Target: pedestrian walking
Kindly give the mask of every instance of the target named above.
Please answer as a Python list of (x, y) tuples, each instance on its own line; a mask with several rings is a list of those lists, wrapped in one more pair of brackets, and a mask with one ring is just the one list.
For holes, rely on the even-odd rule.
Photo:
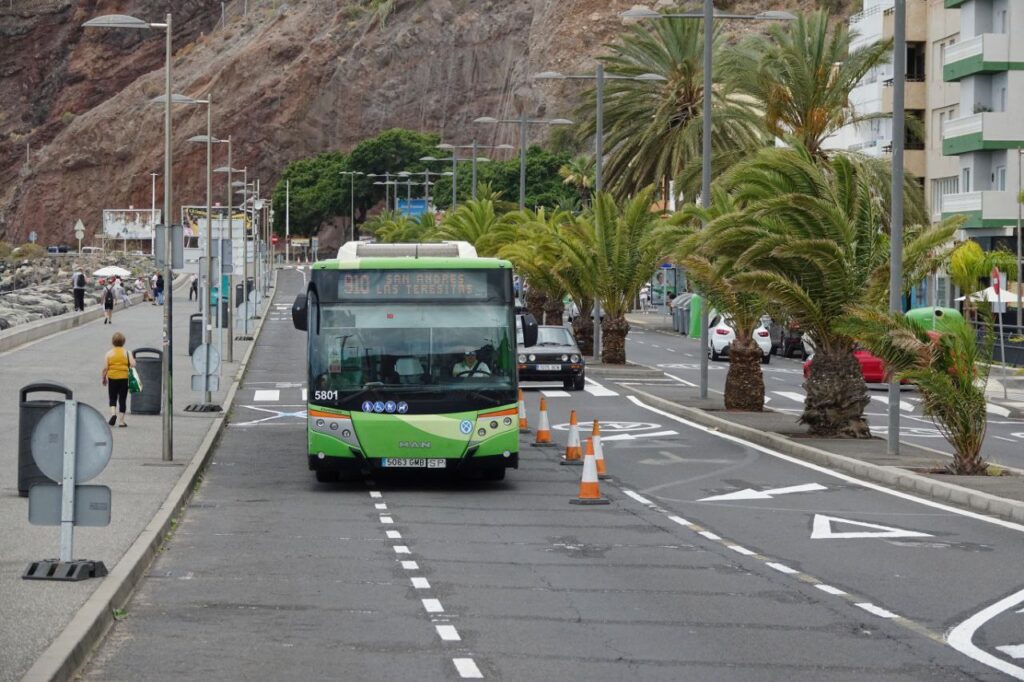
[(197, 274), (193, 273), (190, 277), (189, 301), (198, 300), (198, 278)]
[(115, 298), (121, 302), (124, 309), (125, 308), (131, 306), (131, 301), (126, 287), (121, 278), (116, 278), (114, 289)]
[(156, 280), (155, 293), (156, 301), (158, 305), (164, 305), (164, 290), (165, 284), (164, 279), (162, 274), (158, 274)]
[(150, 288), (152, 305), (157, 305), (156, 294), (157, 278), (158, 276), (155, 272), (150, 278)]
[(85, 275), (80, 269), (76, 269), (72, 276), (72, 285), (74, 305), (74, 310), (78, 312), (84, 311), (85, 307), (85, 293), (87, 285), (87, 281)]
[(650, 289), (648, 285), (644, 285), (641, 289), (639, 295), (641, 312), (646, 313), (650, 310)]
[(135, 358), (124, 347), (126, 339), (123, 333), (115, 332), (112, 337), (112, 347), (105, 356), (101, 379), (101, 384), (107, 387), (111, 415), (108, 423), (112, 426), (119, 420), (118, 427), (127, 427), (125, 420), (127, 397), (129, 390), (129, 375), (130, 369), (136, 366)]
[(108, 281), (104, 287), (103, 293), (101, 298), (104, 312), (104, 324), (112, 324), (112, 316), (115, 300), (114, 285), (112, 281)]

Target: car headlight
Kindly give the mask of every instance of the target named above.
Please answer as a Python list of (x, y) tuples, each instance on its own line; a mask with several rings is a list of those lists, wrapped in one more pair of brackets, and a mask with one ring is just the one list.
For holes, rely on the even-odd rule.
[(519, 354), (518, 357), (518, 362), (522, 363), (526, 363), (527, 358), (525, 354)]
[(534, 354), (530, 354), (528, 357), (529, 361), (533, 362), (534, 361), (536, 360), (536, 355)]
[(564, 354), (560, 357), (563, 362), (568, 361), (568, 355)]
[(578, 363), (580, 360), (580, 356), (576, 354), (572, 354), (570, 357), (571, 362), (574, 363)]

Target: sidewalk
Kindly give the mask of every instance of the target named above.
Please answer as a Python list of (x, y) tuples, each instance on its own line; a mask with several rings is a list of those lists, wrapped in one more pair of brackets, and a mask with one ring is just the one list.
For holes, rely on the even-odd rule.
[[(75, 528), (74, 559), (102, 560), (111, 574), (106, 578), (77, 582), (25, 581), (21, 576), (31, 561), (56, 557), (59, 553), (59, 527), (29, 525), (27, 498), (20, 497), (17, 490), (19, 389), (28, 384), (44, 381), (64, 384), (74, 392), (74, 398), (108, 415), (106, 388), (99, 384), (103, 358), (115, 330), (127, 336), (126, 349), (161, 348), (164, 308), (146, 303), (115, 309), (111, 326), (97, 318), (0, 354), (4, 386), (0, 398), (0, 502), (0, 644), (0, 680), (38, 679), (65, 672), (64, 665), (80, 660), (110, 622), (110, 605), (126, 597), (187, 492), (220, 428), (253, 343), (235, 341), (234, 362), (221, 365), (221, 389), (212, 397), (226, 412), (206, 413), (184, 412), (184, 407), (203, 398), (190, 390), (192, 367), (188, 353), (189, 315), (199, 311), (183, 286), (174, 293), (173, 367), (174, 385), (174, 462), (162, 462), (162, 416), (131, 414), (129, 406), (126, 429), (113, 428), (114, 450), (105, 471), (88, 483), (109, 486), (112, 491), (112, 523), (106, 528)], [(28, 399), (58, 399), (55, 394), (38, 394)]]
[[(809, 438), (804, 428), (794, 422), (792, 415), (767, 410), (760, 412), (725, 411), (722, 396), (713, 394), (702, 400), (697, 388), (680, 384), (627, 382), (632, 391), (658, 409), (796, 458), (808, 461), (864, 479), (1019, 523), (1024, 523), (1024, 472), (1014, 471), (1005, 476), (955, 476), (931, 472), (949, 460), (933, 451), (901, 440), (899, 457), (888, 456), (886, 441), (878, 437), (864, 440)], [(664, 315), (639, 313), (626, 315), (632, 327), (668, 334), (679, 335), (671, 328), (671, 319)]]

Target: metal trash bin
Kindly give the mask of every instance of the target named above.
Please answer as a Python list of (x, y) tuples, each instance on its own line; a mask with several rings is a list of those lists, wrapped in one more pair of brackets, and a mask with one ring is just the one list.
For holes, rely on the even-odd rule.
[[(162, 351), (154, 348), (138, 348), (133, 351), (137, 370), (142, 386), (142, 391), (130, 394), (130, 408), (131, 414), (149, 414), (153, 415), (161, 413), (162, 380)], [(146, 356), (140, 357), (140, 353)]]
[(243, 285), (240, 283), (235, 285), (235, 296), (234, 305), (236, 309), (242, 304), (244, 296), (243, 291)]
[[(229, 306), (230, 301), (226, 295), (220, 299), (220, 306), (219, 327), (224, 329), (228, 328)], [(214, 318), (213, 322), (214, 326), (218, 326), (218, 320)]]
[(190, 316), (188, 353), (191, 357), (197, 347), (203, 343), (203, 317), (202, 313), (195, 313)]
[[(38, 483), (51, 482), (49, 478), (43, 474), (36, 464), (31, 451), (31, 439), (34, 428), (46, 413), (54, 407), (73, 397), (73, 392), (65, 385), (54, 383), (34, 383), (20, 388), (18, 446), (18, 491), (20, 496), (27, 497), (31, 486)], [(28, 394), (46, 392), (63, 394), (64, 398), (60, 400), (28, 400)]]
[(670, 307), (671, 312), (672, 322), (672, 326), (674, 331), (679, 332), (680, 328), (680, 315), (681, 311), (677, 308), (673, 306)]
[(688, 335), (688, 331), (690, 315), (690, 304), (688, 302), (679, 307), (680, 318), (679, 321), (679, 330), (680, 334), (686, 336)]

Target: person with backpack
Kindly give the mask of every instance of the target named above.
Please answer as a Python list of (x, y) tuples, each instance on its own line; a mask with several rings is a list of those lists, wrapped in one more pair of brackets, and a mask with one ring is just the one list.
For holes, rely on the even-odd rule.
[(74, 302), (74, 311), (80, 312), (85, 310), (85, 294), (87, 283), (84, 273), (80, 270), (76, 270), (72, 276), (72, 286)]
[(102, 296), (102, 301), (104, 312), (104, 324), (112, 324), (112, 316), (115, 300), (114, 285), (112, 281), (109, 281), (105, 284)]

